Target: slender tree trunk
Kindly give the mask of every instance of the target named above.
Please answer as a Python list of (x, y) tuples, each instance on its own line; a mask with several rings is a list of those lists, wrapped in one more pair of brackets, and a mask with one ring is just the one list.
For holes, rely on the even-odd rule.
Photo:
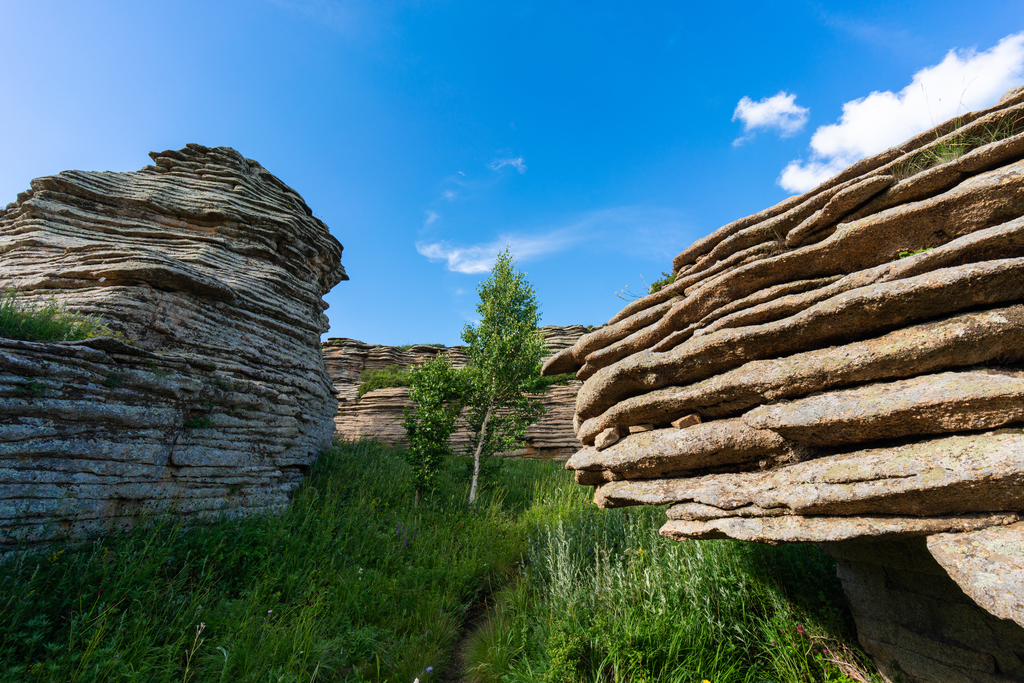
[(486, 440), (488, 424), (492, 413), (493, 403), (489, 405), (483, 421), (474, 456), (474, 468), (469, 499), (469, 505), (472, 505), (475, 501), (479, 475), (482, 450), (484, 444)]

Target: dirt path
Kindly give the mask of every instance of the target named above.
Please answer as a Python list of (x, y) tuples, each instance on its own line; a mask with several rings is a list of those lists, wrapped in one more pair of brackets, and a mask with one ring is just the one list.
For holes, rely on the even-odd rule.
[(472, 604), (464, 619), (459, 637), (453, 646), (451, 658), (447, 665), (440, 673), (438, 680), (442, 683), (465, 683), (464, 673), (466, 666), (466, 647), (470, 637), (487, 618), (490, 601), (495, 591), (490, 591)]

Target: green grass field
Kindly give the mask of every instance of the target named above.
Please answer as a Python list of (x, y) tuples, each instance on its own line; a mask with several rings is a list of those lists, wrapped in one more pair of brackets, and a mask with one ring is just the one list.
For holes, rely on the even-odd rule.
[(321, 457), (289, 509), (278, 515), (212, 522), (190, 528), (180, 522), (149, 520), (130, 531), (78, 545), (60, 544), (8, 554), (0, 566), (0, 679), (7, 681), (168, 681), (187, 682), (431, 681), (456, 680), (449, 664), (459, 651), (470, 680), (533, 681), (844, 681), (839, 666), (827, 661), (832, 654), (846, 653), (852, 635), (831, 564), (813, 548), (760, 548), (725, 542), (676, 544), (656, 536), (660, 510), (597, 511), (586, 500), (588, 494), (556, 463), (510, 459), (497, 469), (476, 508), (466, 509), (466, 465), (456, 460), (444, 474), (440, 491), (416, 507), (408, 468), (395, 450), (374, 443), (337, 445)]

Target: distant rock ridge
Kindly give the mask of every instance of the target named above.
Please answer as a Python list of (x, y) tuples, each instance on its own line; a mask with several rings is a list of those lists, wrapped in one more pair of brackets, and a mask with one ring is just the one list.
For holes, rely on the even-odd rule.
[[(336, 419), (337, 436), (343, 440), (373, 439), (404, 448), (408, 443), (402, 422), (405, 409), (411, 406), (407, 388), (401, 387), (374, 390), (357, 399), (360, 374), (365, 370), (381, 370), (388, 366), (417, 366), (440, 354), (448, 355), (455, 367), (463, 368), (469, 359), (463, 346), (444, 347), (421, 345), (402, 347), (377, 345), (346, 338), (330, 338), (322, 344), (325, 363), (341, 402)], [(546, 411), (545, 416), (528, 430), (525, 448), (513, 454), (565, 458), (581, 447), (572, 429), (572, 413), (580, 383), (574, 382), (566, 386), (553, 386), (542, 398)], [(551, 325), (540, 328), (550, 352), (556, 353), (572, 346), (583, 335), (596, 329), (580, 325), (556, 326)], [(460, 451), (469, 444), (469, 435), (463, 427), (452, 435), (452, 450)]]
[(154, 164), (132, 173), (69, 171), (38, 179), (0, 214), (0, 291), (15, 288), (24, 302), (52, 300), (74, 312), (95, 315), (121, 336), (66, 343), (33, 343), (0, 338), (0, 470), (2, 543), (21, 537), (43, 540), (66, 530), (76, 536), (131, 521), (143, 506), (196, 514), (227, 509), (240, 513), (280, 508), (319, 452), (331, 443), (337, 403), (319, 349), (319, 337), (328, 327), (322, 296), (347, 275), (340, 263), (342, 247), (297, 193), (257, 163), (228, 148), (189, 144), (185, 149), (151, 153)]
[[(546, 374), (575, 371), (582, 384), (573, 416), (579, 440), (588, 446), (568, 461), (579, 482), (594, 486), (599, 506), (666, 505), (668, 519), (660, 533), (674, 539), (731, 538), (763, 542), (821, 541), (838, 557), (865, 646), (881, 661), (897, 660), (911, 680), (1015, 680), (1024, 675), (1024, 631), (985, 626), (997, 638), (966, 640), (912, 594), (888, 587), (945, 572), (952, 580), (936, 599), (980, 606), (985, 619), (1011, 619), (1023, 626), (1024, 543), (1024, 90), (1017, 88), (990, 109), (962, 115), (885, 152), (859, 162), (817, 188), (721, 228), (681, 252), (673, 262), (674, 283), (627, 306), (606, 325), (547, 361)], [(971, 675), (943, 653), (941, 643), (958, 643), (976, 654)], [(916, 564), (898, 563), (899, 553), (879, 550), (899, 545)], [(999, 640), (1011, 643), (1022, 658), (1013, 659)], [(870, 627), (884, 612), (888, 627)], [(872, 577), (885, 572), (885, 589)]]

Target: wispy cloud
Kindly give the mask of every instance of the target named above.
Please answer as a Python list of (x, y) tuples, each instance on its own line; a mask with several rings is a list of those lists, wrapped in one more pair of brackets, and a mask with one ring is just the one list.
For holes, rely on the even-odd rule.
[(491, 162), (488, 166), (493, 170), (497, 171), (506, 166), (510, 166), (516, 169), (521, 174), (525, 173), (527, 169), (522, 156), (514, 158), (509, 158), (497, 159)]
[(452, 190), (444, 190), (441, 195), (442, 198), (448, 201), (454, 201), (457, 196), (457, 192)]
[(516, 261), (523, 261), (563, 250), (575, 240), (571, 236), (559, 230), (545, 235), (527, 236), (504, 235), (488, 243), (462, 247), (454, 246), (445, 241), (433, 243), (416, 243), (417, 252), (433, 261), (445, 261), (448, 270), (467, 274), (488, 272), (493, 266), (498, 254), (508, 246)]
[(471, 245), (460, 245), (444, 240), (436, 242), (417, 242), (417, 252), (434, 262), (445, 262), (448, 271), (470, 274), (484, 273), (491, 269), (498, 253), (508, 246), (516, 260), (522, 262), (536, 259), (574, 248), (590, 251), (605, 249), (653, 259), (671, 259), (678, 245), (695, 236), (682, 213), (674, 210), (650, 207), (627, 206), (586, 213), (557, 226), (544, 229), (502, 234), (488, 242)]
[(797, 133), (806, 125), (810, 110), (795, 104), (796, 95), (781, 91), (775, 95), (755, 101), (745, 96), (739, 101), (733, 115), (732, 120), (740, 120), (743, 124), (743, 129), (746, 135), (733, 141), (733, 145), (738, 145), (752, 138), (758, 129), (777, 129), (782, 137), (788, 137)]
[(990, 106), (1008, 89), (1024, 82), (1024, 32), (1007, 36), (988, 51), (951, 50), (939, 64), (925, 68), (915, 73), (910, 84), (897, 93), (875, 91), (865, 97), (844, 103), (841, 119), (836, 123), (819, 127), (811, 137), (811, 158), (794, 160), (784, 168), (778, 180), (780, 186), (793, 193), (808, 191), (858, 160), (884, 150), (961, 113)]
[(425, 213), (424, 225), (430, 225), (436, 222), (440, 218), (439, 214), (431, 210), (426, 210)]

